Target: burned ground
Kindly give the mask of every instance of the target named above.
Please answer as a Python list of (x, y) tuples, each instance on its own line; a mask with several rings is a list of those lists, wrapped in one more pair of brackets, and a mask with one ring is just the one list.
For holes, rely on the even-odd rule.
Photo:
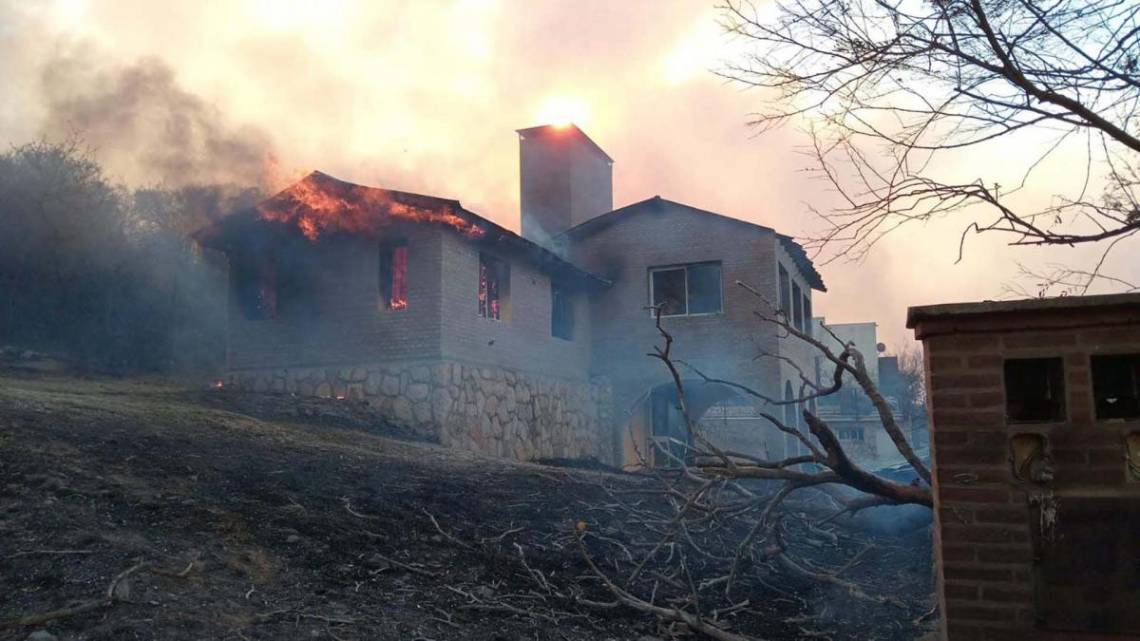
[[(669, 636), (652, 618), (624, 607), (593, 608), (582, 601), (612, 601), (580, 558), (574, 526), (582, 520), (604, 569), (624, 547), (641, 554), (639, 538), (613, 497), (642, 495), (637, 504), (651, 511), (656, 480), (638, 476), (506, 462), (392, 438), (352, 409), (322, 404), (269, 403), (228, 392), (199, 391), (162, 383), (8, 373), (0, 379), (0, 599), (0, 638), (22, 639), (42, 628), (63, 639), (558, 639), (632, 639)], [(748, 605), (719, 617), (734, 630), (770, 639), (913, 639), (923, 632), (913, 621), (930, 607), (929, 532), (876, 540), (836, 524), (793, 538), (819, 570), (836, 569), (864, 551), (843, 576), (874, 594), (890, 594), (900, 602), (883, 604), (852, 599), (843, 589), (793, 580), (756, 565), (744, 583)], [(13, 620), (103, 597), (116, 575), (142, 561), (185, 577), (140, 570), (117, 584), (112, 603), (37, 625), (10, 625)], [(535, 572), (557, 586), (560, 598), (538, 584)]]

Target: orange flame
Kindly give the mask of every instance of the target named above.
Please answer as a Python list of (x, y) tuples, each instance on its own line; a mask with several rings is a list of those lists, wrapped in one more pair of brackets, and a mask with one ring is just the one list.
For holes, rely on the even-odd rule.
[(458, 213), (453, 201), (397, 192), (347, 183), (314, 171), (304, 179), (257, 206), (258, 215), (264, 220), (295, 224), (306, 238), (314, 240), (327, 233), (340, 232), (374, 235), (394, 220), (445, 224), (470, 237), (478, 237), (484, 233), (483, 228)]

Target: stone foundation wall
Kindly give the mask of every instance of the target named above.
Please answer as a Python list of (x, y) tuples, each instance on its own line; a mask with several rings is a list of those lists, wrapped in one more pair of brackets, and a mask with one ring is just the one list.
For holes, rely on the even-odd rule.
[(525, 461), (553, 457), (579, 458), (591, 456), (608, 463), (611, 456), (612, 402), (610, 386), (604, 382), (574, 382), (496, 367), (481, 367), (453, 362), (391, 363), (334, 368), (296, 368), (231, 372), (227, 383), (246, 390), (365, 400), (393, 424), (450, 447)]

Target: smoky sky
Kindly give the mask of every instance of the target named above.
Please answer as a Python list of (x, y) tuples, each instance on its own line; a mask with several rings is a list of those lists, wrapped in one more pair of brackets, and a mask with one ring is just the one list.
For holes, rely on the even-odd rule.
[(94, 148), (103, 161), (137, 181), (158, 183), (175, 187), (193, 184), (235, 183), (241, 185), (260, 185), (273, 154), (269, 136), (255, 126), (231, 126), (218, 108), (179, 86), (173, 69), (159, 58), (145, 58), (126, 65), (105, 65), (79, 54), (58, 55), (44, 62), (42, 73), (44, 118), (39, 132), (53, 140), (75, 135)]
[[(582, 128), (614, 159), (614, 205), (620, 206), (657, 195), (775, 228), (796, 237), (820, 229), (814, 211), (834, 206), (839, 197), (810, 175), (806, 133), (793, 125), (759, 135), (746, 124), (769, 95), (719, 79), (711, 70), (741, 50), (718, 29), (715, 3), (689, 0), (570, 1), (462, 0), (432, 2), (215, 0), (156, 2), (137, 0), (0, 0), (0, 143), (11, 144), (76, 133), (88, 140), (110, 173), (131, 184), (224, 182), (281, 187), (315, 169), (354, 182), (457, 199), (481, 216), (518, 230), (518, 144), (515, 130), (536, 124), (551, 97), (567, 98), (583, 106)], [(969, 239), (965, 259), (957, 262), (960, 222), (940, 220), (899, 230), (861, 262), (819, 265), (830, 292), (817, 295), (815, 310), (834, 322), (877, 321), (881, 340), (894, 347), (910, 339), (903, 325), (907, 305), (999, 298), (1021, 263), (1076, 262), (1083, 250), (1011, 250), (997, 237)], [(956, 161), (970, 179), (984, 166), (987, 179), (1009, 184), (1017, 177), (990, 175), (987, 169), (1018, 165), (1023, 150), (1010, 145)], [(1055, 167), (1042, 166), (1039, 178), (1046, 184), (1070, 179), (1073, 173), (1062, 157)]]

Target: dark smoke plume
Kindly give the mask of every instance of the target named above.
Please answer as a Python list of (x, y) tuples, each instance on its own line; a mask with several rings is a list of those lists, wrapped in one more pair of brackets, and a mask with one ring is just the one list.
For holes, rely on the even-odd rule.
[(46, 114), (41, 133), (50, 140), (76, 135), (96, 150), (98, 157), (112, 172), (136, 184), (159, 182), (171, 188), (195, 184), (234, 184), (244, 186), (263, 186), (274, 149), (270, 137), (256, 127), (231, 125), (218, 108), (180, 87), (171, 68), (158, 59), (143, 59), (128, 66), (101, 66), (77, 55), (58, 56), (44, 66), (42, 77)]

